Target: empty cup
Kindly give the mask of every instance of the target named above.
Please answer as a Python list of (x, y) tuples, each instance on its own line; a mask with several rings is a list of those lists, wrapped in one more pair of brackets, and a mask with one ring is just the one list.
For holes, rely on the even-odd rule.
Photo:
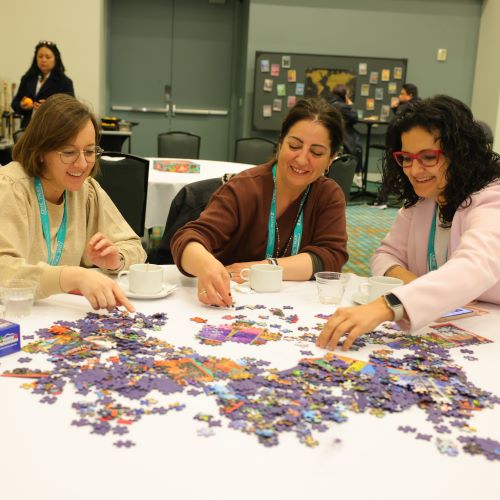
[(316, 280), (318, 291), (319, 301), (324, 304), (338, 304), (342, 299), (345, 287), (348, 280), (348, 275), (336, 272), (330, 272), (322, 271), (314, 274)]
[(3, 304), (4, 312), (5, 319), (14, 319), (31, 314), (32, 307), (37, 286), (37, 282), (25, 279), (13, 279), (0, 282), (0, 296)]

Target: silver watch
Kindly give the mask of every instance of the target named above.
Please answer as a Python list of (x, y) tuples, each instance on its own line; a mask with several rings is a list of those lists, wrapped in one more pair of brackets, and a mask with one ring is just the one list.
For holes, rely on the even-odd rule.
[(394, 317), (393, 321), (399, 321), (403, 319), (404, 313), (404, 309), (403, 305), (396, 295), (392, 293), (387, 293), (389, 294), (382, 295), (387, 305), (394, 313)]

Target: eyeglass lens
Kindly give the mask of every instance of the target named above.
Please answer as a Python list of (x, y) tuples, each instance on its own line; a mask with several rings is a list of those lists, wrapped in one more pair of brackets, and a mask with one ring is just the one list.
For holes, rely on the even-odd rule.
[(101, 148), (90, 148), (82, 151), (76, 150), (68, 150), (60, 151), (59, 153), (62, 161), (67, 164), (76, 162), (78, 159), (81, 153), (83, 153), (84, 157), (88, 163), (95, 162), (102, 152)]

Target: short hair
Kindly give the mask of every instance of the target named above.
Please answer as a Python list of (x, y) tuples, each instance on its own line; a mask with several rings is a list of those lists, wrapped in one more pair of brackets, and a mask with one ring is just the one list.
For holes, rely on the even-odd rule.
[(333, 155), (338, 152), (342, 144), (343, 138), (343, 120), (341, 114), (336, 107), (330, 104), (322, 98), (316, 97), (300, 99), (293, 108), (292, 107), (283, 122), (279, 138), (279, 143), (282, 144), (291, 127), (301, 120), (308, 120), (318, 122), (322, 124), (328, 132), (330, 141), (330, 147)]
[(459, 100), (445, 95), (438, 95), (418, 102), (401, 114), (389, 125), (386, 136), (386, 150), (383, 162), (383, 195), (395, 194), (407, 209), (414, 205), (420, 200), (402, 169), (393, 158), (392, 153), (401, 150), (402, 144), (401, 135), (418, 126), (431, 133), (438, 133), (441, 149), (448, 162), (446, 174), (446, 185), (442, 193), (446, 203), (440, 207), (440, 216), (442, 223), (450, 225), (455, 213), (461, 207), (466, 208), (470, 203), (472, 194), (481, 190), (494, 180), (500, 177), (500, 155), (494, 152), (482, 128), (474, 119), (471, 110)]
[(39, 42), (35, 47), (34, 54), (31, 65), (27, 72), (26, 72), (25, 76), (35, 77), (40, 74), (40, 70), (37, 63), (37, 55), (40, 48), (44, 47), (50, 50), (54, 54), (55, 60), (55, 65), (52, 72), (58, 75), (61, 75), (65, 73), (65, 68), (61, 56), (60, 52), (56, 44), (52, 42), (44, 40)]
[[(45, 101), (33, 116), (19, 141), (14, 145), (13, 154), (13, 159), (21, 164), (26, 173), (31, 176), (42, 176), (46, 167), (41, 160), (42, 154), (54, 151), (68, 143), (90, 120), (94, 126), (96, 147), (99, 143), (99, 128), (95, 117), (88, 107), (72, 96), (65, 94), (54, 94)], [(89, 175), (96, 176), (99, 170), (99, 162), (97, 160)]]
[(343, 84), (338, 84), (336, 85), (335, 85), (332, 91), (332, 95), (334, 95), (340, 97), (344, 102), (346, 101), (347, 93), (347, 86)]
[(413, 98), (417, 98), (418, 96), (418, 90), (417, 86), (411, 83), (406, 83), (402, 85), (402, 89), (404, 89), (408, 95), (409, 95)]

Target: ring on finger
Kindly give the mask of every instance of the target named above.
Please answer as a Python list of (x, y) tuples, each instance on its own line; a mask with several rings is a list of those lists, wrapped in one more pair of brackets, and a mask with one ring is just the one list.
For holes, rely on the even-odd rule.
[(207, 294), (207, 293), (206, 289), (202, 289), (199, 293), (201, 295)]

